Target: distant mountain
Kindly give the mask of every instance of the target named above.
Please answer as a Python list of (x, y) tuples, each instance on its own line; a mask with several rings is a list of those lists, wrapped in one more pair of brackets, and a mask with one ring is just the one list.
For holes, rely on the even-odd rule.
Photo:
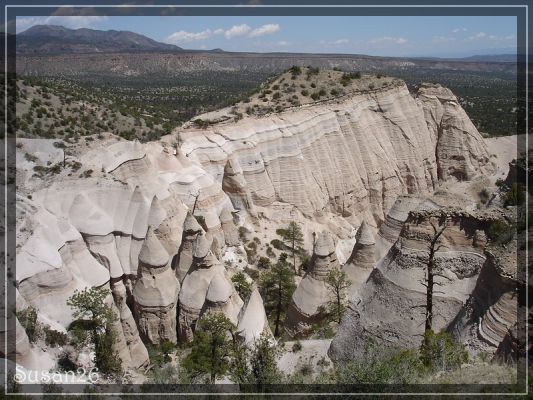
[(517, 62), (517, 54), (488, 54), (486, 55), (477, 55), (466, 57), (461, 58), (461, 60), (469, 61), (492, 62)]
[(119, 52), (139, 52), (162, 51), (167, 52), (182, 51), (180, 47), (155, 41), (145, 36), (133, 32), (112, 30), (104, 31), (84, 28), (78, 29), (69, 29), (62, 26), (46, 25), (36, 25), (18, 34), (16, 38), (17, 46), (17, 54), (24, 55), (40, 55), (74, 53), (96, 53)]

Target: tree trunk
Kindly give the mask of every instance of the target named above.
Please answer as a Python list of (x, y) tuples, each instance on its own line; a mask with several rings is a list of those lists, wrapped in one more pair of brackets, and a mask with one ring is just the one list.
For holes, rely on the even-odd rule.
[(213, 341), (211, 344), (211, 369), (210, 380), (211, 384), (214, 384), (215, 382), (216, 376), (215, 371), (216, 357), (216, 345)]
[(426, 310), (425, 331), (432, 330), (433, 310), (433, 300), (434, 278), (433, 270), (434, 266), (434, 244), (430, 249), (428, 265), (427, 274), (428, 274), (427, 279), (426, 304)]
[(301, 274), (300, 273), (300, 272), (296, 267), (296, 262), (295, 245), (295, 232), (293, 232), (292, 239), (292, 244), (293, 262), (293, 266), (295, 273)]
[(280, 276), (278, 283), (278, 299), (276, 309), (276, 316), (275, 329), (274, 336), (277, 337), (279, 336), (279, 328), (282, 300), (282, 285), (281, 278)]
[(340, 290), (339, 288), (336, 292), (337, 298), (337, 321), (340, 325), (341, 319), (341, 303)]

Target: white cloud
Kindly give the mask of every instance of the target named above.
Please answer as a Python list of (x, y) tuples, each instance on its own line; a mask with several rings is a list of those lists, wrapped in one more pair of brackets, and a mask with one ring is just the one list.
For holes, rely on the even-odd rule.
[(339, 45), (341, 44), (345, 44), (349, 43), (349, 40), (347, 39), (338, 39), (333, 42), (333, 44)]
[(29, 17), (17, 18), (16, 23), (16, 31), (19, 32), (27, 29), (35, 25), (61, 25), (71, 29), (86, 28), (90, 28), (99, 23), (108, 20), (107, 16), (56, 16), (40, 17)]
[(215, 30), (214, 29), (213, 34), (217, 35), (222, 34), (226, 31), (225, 30), (221, 28)]
[(465, 32), (469, 29), (462, 27), (460, 28), (456, 28), (452, 30), (452, 33)]
[(290, 43), (284, 40), (280, 40), (282, 41), (278, 41), (276, 44), (279, 46), (288, 46)]
[(185, 43), (195, 41), (208, 39), (213, 33), (209, 28), (205, 30), (200, 32), (189, 32), (181, 30), (173, 33), (166, 38), (166, 42), (171, 43)]
[(249, 33), (251, 29), (247, 24), (243, 24), (239, 25), (235, 25), (229, 29), (225, 31), (224, 35), (227, 39), (231, 39), (235, 37), (243, 36)]
[(484, 32), (480, 32), (467, 38), (464, 40), (470, 41), (479, 40), (483, 39), (487, 37), (487, 34)]
[(371, 39), (368, 43), (375, 44), (385, 44), (389, 43), (396, 44), (400, 44), (398, 45), (404, 44), (408, 42), (408, 40), (402, 37), (394, 37), (386, 36), (384, 37)]
[(257, 37), (265, 35), (272, 34), (279, 31), (281, 29), (279, 24), (265, 24), (255, 29), (250, 32), (249, 37)]

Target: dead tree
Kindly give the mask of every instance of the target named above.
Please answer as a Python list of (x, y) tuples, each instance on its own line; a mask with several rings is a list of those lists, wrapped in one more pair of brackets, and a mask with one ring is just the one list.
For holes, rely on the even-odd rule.
[(448, 221), (445, 213), (442, 211), (436, 223), (430, 219), (429, 221), (433, 232), (430, 237), (430, 241), (428, 247), (428, 259), (426, 271), (426, 282), (421, 284), (426, 287), (426, 304), (425, 327), (425, 331), (432, 330), (433, 316), (433, 297), (436, 292), (434, 289), (435, 285), (442, 286), (442, 284), (435, 281), (436, 277), (448, 278), (437, 271), (435, 259), (435, 254), (441, 249), (442, 245), (440, 239), (442, 235), (448, 226)]

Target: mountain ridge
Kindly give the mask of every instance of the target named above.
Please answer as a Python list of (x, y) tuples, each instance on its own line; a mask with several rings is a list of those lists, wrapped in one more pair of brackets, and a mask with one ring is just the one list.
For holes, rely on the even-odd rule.
[(71, 29), (58, 25), (35, 25), (17, 35), (17, 54), (24, 55), (74, 53), (82, 53), (93, 52), (97, 53), (129, 51), (133, 52), (146, 51), (167, 51), (178, 52), (183, 50), (180, 46), (158, 42), (143, 35), (129, 31), (109, 30), (105, 31), (86, 28)]

